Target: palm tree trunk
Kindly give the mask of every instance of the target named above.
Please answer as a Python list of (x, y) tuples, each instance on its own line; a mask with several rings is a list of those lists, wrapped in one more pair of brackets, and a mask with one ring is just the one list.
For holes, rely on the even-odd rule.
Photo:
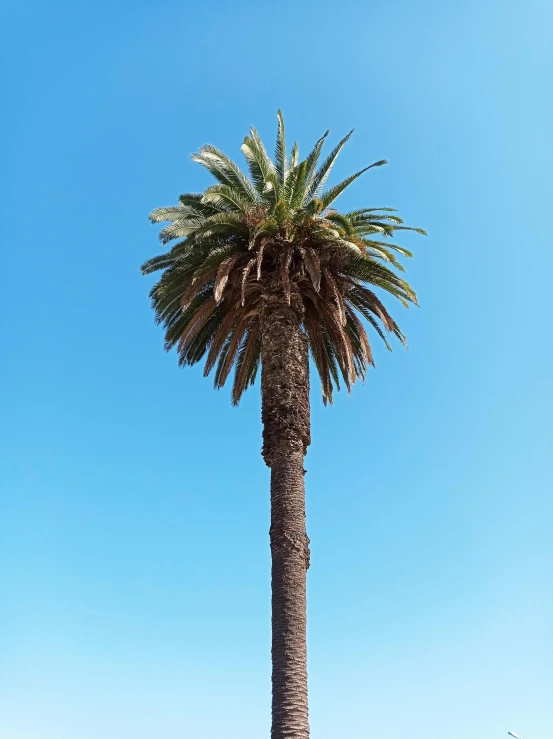
[(303, 459), (310, 441), (309, 372), (307, 342), (299, 324), (300, 320), (297, 311), (279, 301), (267, 304), (262, 316), (262, 385), (263, 456), (271, 471), (271, 521), (270, 538), (272, 561), (272, 739), (309, 739), (307, 683), (306, 630), (306, 573), (309, 566), (309, 542), (305, 526), (305, 500)]

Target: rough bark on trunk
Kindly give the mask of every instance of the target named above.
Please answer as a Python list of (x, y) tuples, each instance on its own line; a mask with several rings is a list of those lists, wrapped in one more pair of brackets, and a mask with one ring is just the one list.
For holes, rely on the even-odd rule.
[(306, 622), (306, 573), (309, 566), (309, 541), (305, 529), (304, 455), (310, 442), (309, 385), (308, 352), (306, 338), (300, 328), (300, 317), (294, 307), (277, 300), (268, 303), (262, 317), (262, 390), (263, 456), (271, 471), (271, 522), (270, 537), (272, 561), (272, 739), (309, 739), (307, 683)]

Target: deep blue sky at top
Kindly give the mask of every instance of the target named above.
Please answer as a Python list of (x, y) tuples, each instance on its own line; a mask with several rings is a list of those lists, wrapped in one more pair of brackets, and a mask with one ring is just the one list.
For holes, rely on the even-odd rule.
[(427, 227), (430, 237), (404, 237), (417, 256), (407, 267), (422, 308), (395, 311), (411, 347), (391, 354), (375, 342), (377, 366), (366, 382), (325, 410), (313, 381), (313, 443), (307, 458), (308, 524), (313, 556), (309, 579), (309, 640), (313, 737), (384, 736), (388, 739), (501, 738), (510, 727), (527, 739), (550, 737), (553, 724), (552, 464), (551, 227), (553, 7), (548, 0), (393, 1), (219, 2), (9, 2), (2, 3), (2, 338), (2, 487), (0, 537), (0, 735), (8, 739), (256, 739), (267, 734), (269, 722), (269, 612), (268, 473), (261, 460), (258, 387), (234, 410), (226, 390), (216, 393), (199, 368), (183, 371), (165, 354), (147, 302), (150, 281), (139, 276), (138, 266), (159, 248), (147, 213), (209, 183), (206, 174), (188, 155), (207, 141), (235, 156), (249, 125), (255, 125), (272, 146), (278, 106), (304, 152), (329, 127), (335, 141), (353, 126), (357, 130), (336, 168), (336, 179), (382, 157), (391, 164), (368, 174), (345, 194), (341, 206), (393, 205), (412, 224)]

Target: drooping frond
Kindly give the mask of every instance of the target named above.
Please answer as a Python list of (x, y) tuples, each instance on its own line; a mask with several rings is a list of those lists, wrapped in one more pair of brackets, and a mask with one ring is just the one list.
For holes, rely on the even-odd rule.
[(192, 155), (192, 159), (206, 167), (217, 180), (223, 185), (227, 185), (242, 193), (242, 195), (252, 203), (256, 203), (257, 195), (249, 179), (245, 176), (236, 163), (215, 147), (209, 144), (201, 147), (199, 153)]
[(332, 204), (363, 172), (386, 163), (382, 159), (324, 190), (335, 161), (352, 132), (345, 136), (319, 166), (319, 161), (328, 130), (301, 161), (297, 142), (287, 155), (283, 116), (279, 110), (274, 162), (254, 127), (241, 146), (249, 174), (245, 174), (235, 162), (214, 146), (204, 144), (192, 158), (210, 171), (216, 182), (201, 193), (182, 194), (177, 205), (154, 209), (150, 217), (153, 223), (166, 223), (159, 235), (163, 244), (174, 243), (168, 251), (143, 263), (143, 274), (162, 273), (150, 294), (157, 321), (165, 328), (165, 349), (177, 349), (179, 365), (190, 365), (205, 359), (204, 374), (214, 371), (215, 387), (222, 387), (234, 368), (232, 402), (237, 405), (243, 392), (255, 382), (261, 358), (261, 313), (265, 304), (267, 285), (278, 285), (283, 305), (291, 305), (291, 295), (300, 296), (303, 309), (297, 314), (320, 378), (324, 403), (332, 400), (333, 392), (343, 383), (347, 389), (375, 363), (367, 327), (391, 347), (386, 335), (393, 335), (405, 344), (405, 337), (380, 298), (386, 292), (406, 306), (416, 302), (415, 292), (400, 275), (404, 269), (400, 258), (413, 256), (409, 250), (393, 242), (396, 230), (425, 232), (406, 226), (393, 208), (362, 208), (341, 213)]

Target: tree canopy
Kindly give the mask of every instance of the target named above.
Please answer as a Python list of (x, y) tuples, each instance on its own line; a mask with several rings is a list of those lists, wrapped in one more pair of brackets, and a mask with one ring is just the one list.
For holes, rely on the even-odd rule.
[(177, 348), (180, 365), (192, 365), (206, 357), (204, 375), (215, 369), (215, 386), (222, 388), (234, 367), (232, 402), (237, 405), (244, 390), (255, 382), (260, 360), (261, 317), (268, 300), (281, 300), (295, 309), (321, 380), (323, 402), (332, 401), (333, 391), (342, 380), (347, 389), (375, 363), (366, 328), (370, 325), (390, 349), (387, 333), (405, 343), (404, 335), (374, 290), (386, 292), (408, 307), (417, 297), (404, 278), (400, 257), (412, 257), (411, 252), (393, 242), (397, 230), (425, 231), (406, 226), (393, 208), (362, 208), (347, 212), (338, 211), (334, 204), (345, 189), (366, 171), (387, 163), (380, 159), (331, 187), (326, 184), (339, 154), (353, 132), (348, 133), (321, 162), (322, 151), (328, 130), (302, 160), (296, 142), (287, 153), (283, 118), (279, 110), (275, 155), (271, 159), (257, 131), (252, 127), (241, 148), (247, 164), (247, 175), (234, 161), (213, 145), (205, 145), (191, 158), (209, 170), (216, 182), (202, 193), (181, 194), (179, 204), (154, 210), (150, 217), (153, 223), (169, 222), (160, 232), (161, 243), (173, 247), (142, 265), (142, 273), (163, 272), (150, 294), (157, 321), (165, 328), (165, 349)]

